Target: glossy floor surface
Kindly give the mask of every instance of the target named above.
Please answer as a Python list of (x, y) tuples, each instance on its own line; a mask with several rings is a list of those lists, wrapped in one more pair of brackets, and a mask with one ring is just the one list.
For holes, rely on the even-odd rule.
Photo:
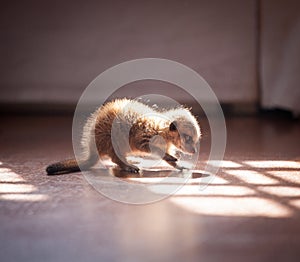
[[(299, 261), (300, 249), (300, 122), (277, 118), (230, 118), (226, 120), (228, 136), (225, 157), (218, 175), (205, 186), (208, 176), (204, 170), (209, 153), (210, 137), (208, 128), (203, 127), (204, 133), (198, 165), (191, 173), (175, 173), (164, 167), (146, 171), (140, 176), (134, 176), (115, 178), (106, 170), (97, 168), (84, 176), (80, 173), (47, 177), (44, 170), (45, 166), (51, 162), (72, 156), (72, 118), (64, 116), (57, 117), (1, 116), (0, 132), (0, 245), (1, 261), (129, 261)], [(136, 205), (116, 201), (104, 196), (103, 192), (114, 199), (130, 202), (148, 203)], [(177, 191), (173, 195), (166, 198), (165, 192)]]

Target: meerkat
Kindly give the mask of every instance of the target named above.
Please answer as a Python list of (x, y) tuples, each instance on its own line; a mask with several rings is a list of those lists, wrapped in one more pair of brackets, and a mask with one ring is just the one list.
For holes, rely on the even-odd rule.
[[(126, 158), (130, 154), (136, 155), (148, 153), (161, 155), (163, 160), (173, 167), (179, 169), (183, 168), (177, 164), (178, 159), (172, 154), (174, 147), (180, 152), (190, 154), (196, 153), (201, 134), (200, 128), (196, 119), (188, 109), (184, 107), (179, 107), (168, 110), (158, 110), (138, 101), (125, 98), (114, 100), (105, 104), (95, 111), (87, 121), (83, 129), (81, 143), (83, 154), (81, 158), (78, 162), (74, 159), (66, 160), (49, 165), (45, 170), (49, 175), (53, 174), (74, 172), (82, 170), (88, 170), (98, 162), (101, 157), (106, 156), (110, 157), (111, 161), (125, 171), (135, 173), (139, 173), (139, 168), (129, 163)], [(112, 133), (113, 129), (117, 143), (113, 144)], [(129, 146), (126, 147), (126, 139)]]

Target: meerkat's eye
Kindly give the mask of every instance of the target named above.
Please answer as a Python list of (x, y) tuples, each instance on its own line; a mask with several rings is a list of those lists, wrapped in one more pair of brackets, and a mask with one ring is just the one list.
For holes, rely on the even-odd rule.
[(186, 134), (183, 134), (184, 141), (187, 143), (191, 143), (192, 141), (192, 137)]
[(177, 131), (177, 123), (178, 122), (174, 121), (170, 124), (169, 129), (171, 131)]

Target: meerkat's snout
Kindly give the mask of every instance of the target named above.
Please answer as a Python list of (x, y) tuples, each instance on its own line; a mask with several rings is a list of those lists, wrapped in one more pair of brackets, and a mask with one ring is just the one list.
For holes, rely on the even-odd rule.
[(181, 138), (181, 148), (183, 152), (189, 154), (193, 154), (197, 153), (197, 146), (198, 146), (197, 142), (198, 141), (194, 142), (191, 137), (185, 134), (183, 134)]
[(190, 145), (186, 145), (185, 147), (184, 145), (184, 152), (190, 154), (195, 154), (197, 152), (197, 148), (194, 146)]

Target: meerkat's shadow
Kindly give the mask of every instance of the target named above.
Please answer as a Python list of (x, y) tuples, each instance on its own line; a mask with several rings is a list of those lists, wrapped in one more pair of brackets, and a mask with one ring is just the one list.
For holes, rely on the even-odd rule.
[[(112, 167), (108, 168), (93, 168), (89, 171), (85, 171), (87, 175), (92, 175), (95, 177), (106, 177), (108, 174), (117, 178), (124, 178), (122, 179), (131, 178), (165, 178), (169, 177), (178, 178), (187, 178), (192, 179), (208, 177), (209, 174), (202, 170), (186, 170), (182, 171), (169, 169), (151, 169), (141, 170), (137, 173), (133, 173), (125, 171), (117, 167)], [(80, 174), (80, 170), (76, 172), (61, 172), (49, 175), (49, 176), (72, 175), (72, 174), (76, 175)]]
[(177, 178), (186, 177), (188, 173), (191, 179), (201, 178), (209, 176), (210, 175), (204, 172), (205, 171), (198, 170), (182, 171), (167, 169), (157, 169), (153, 170), (149, 169), (145, 170), (142, 170), (138, 173), (133, 173), (127, 172), (116, 167), (112, 168), (110, 168), (109, 172), (116, 177), (121, 178), (154, 178), (175, 177), (179, 177)]

